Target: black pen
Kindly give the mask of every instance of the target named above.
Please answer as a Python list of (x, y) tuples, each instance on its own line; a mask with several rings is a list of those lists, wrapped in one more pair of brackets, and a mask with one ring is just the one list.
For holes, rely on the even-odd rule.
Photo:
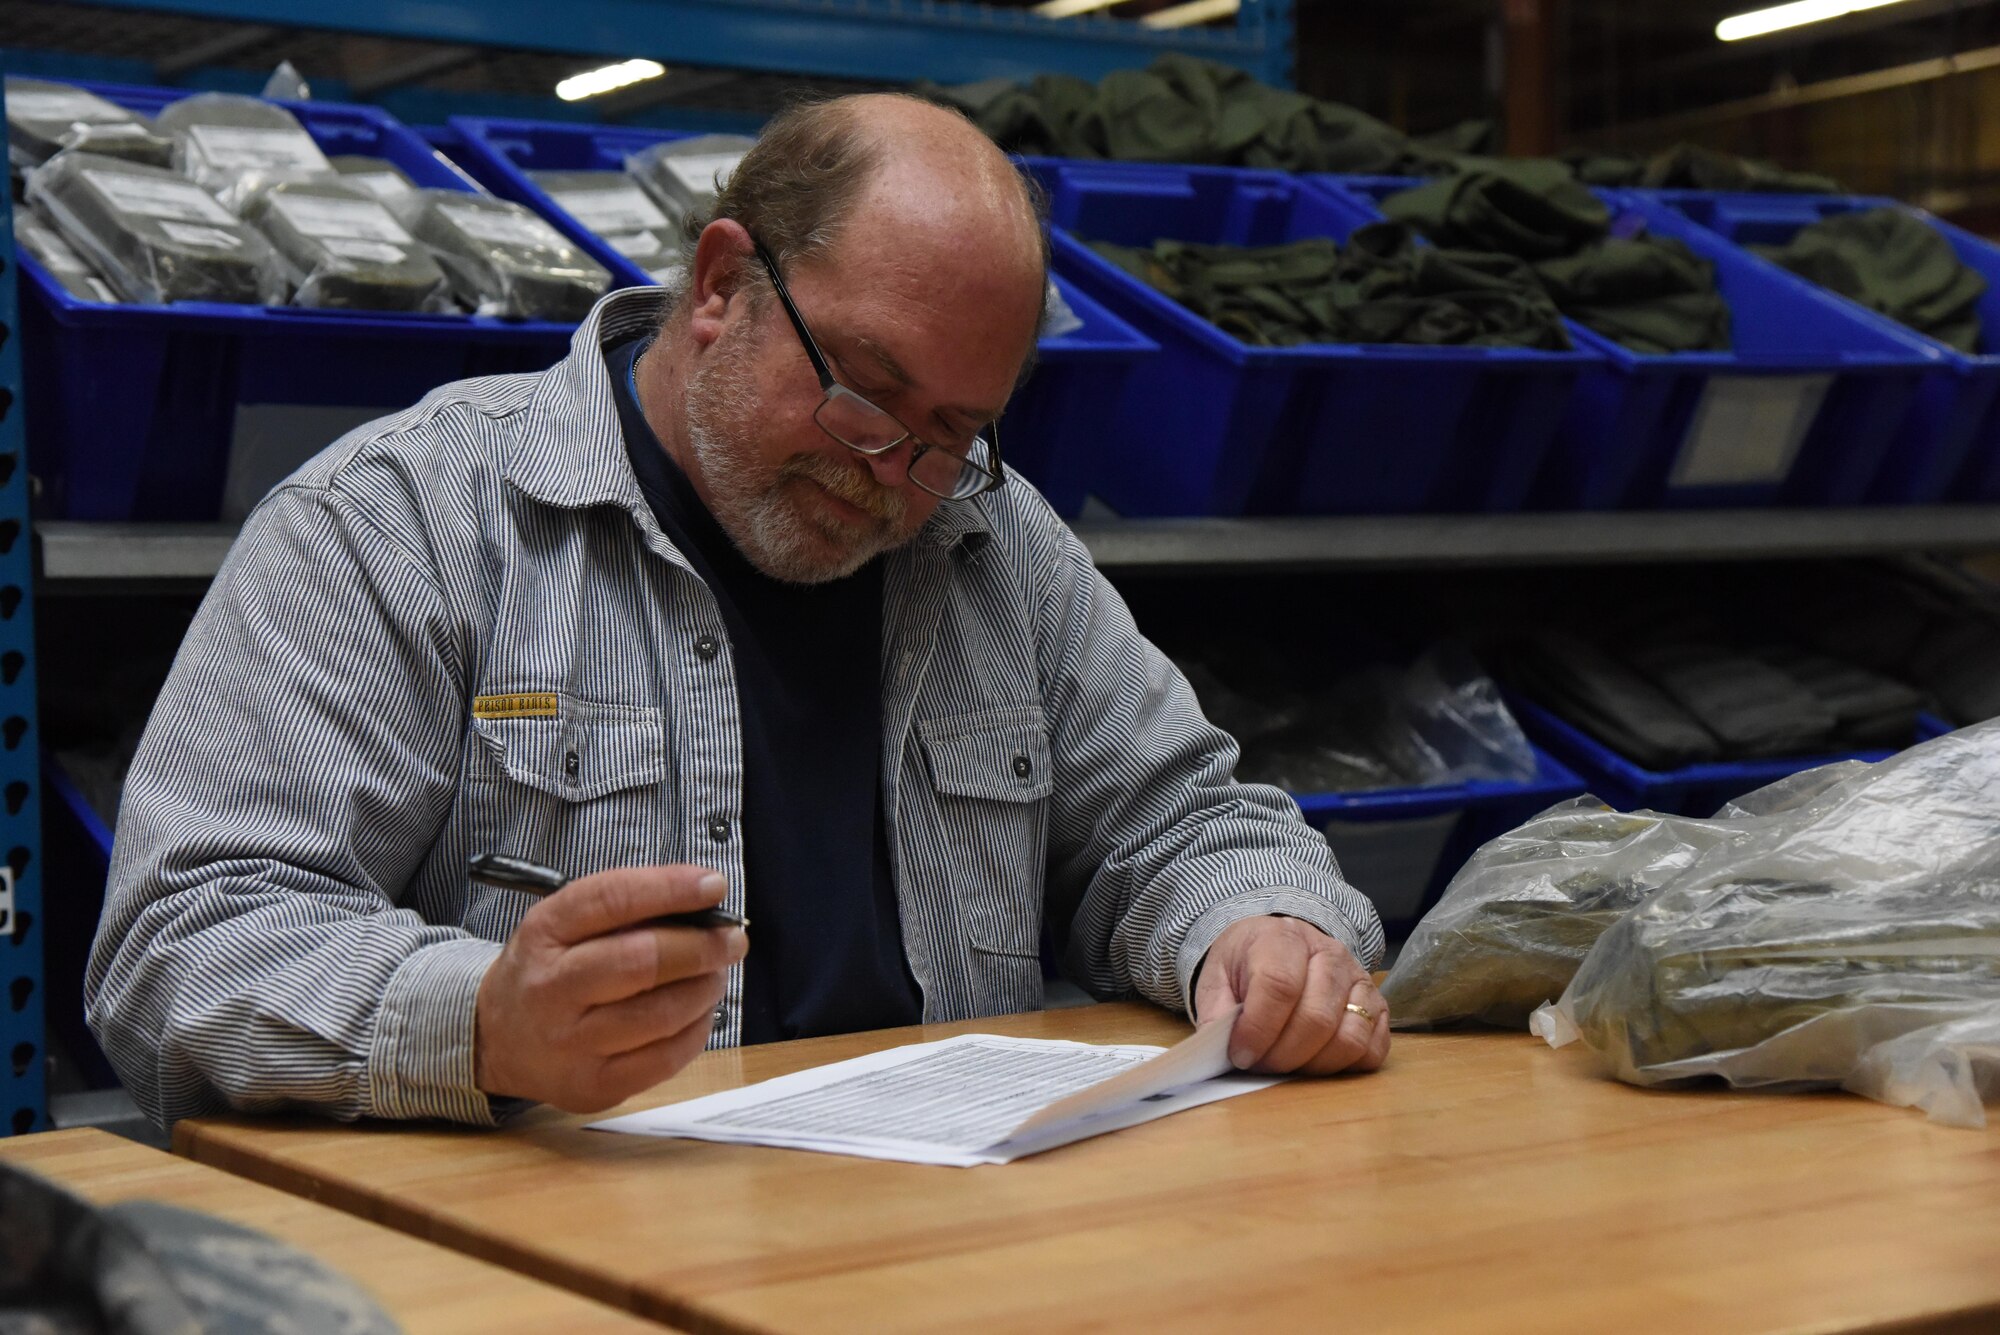
[[(469, 868), (472, 879), (485, 884), (523, 891), (538, 896), (553, 894), (567, 884), (570, 878), (559, 871), (525, 859), (497, 853), (485, 853), (471, 859)], [(719, 908), (705, 909), (657, 916), (632, 926), (712, 928), (749, 927), (748, 919)]]

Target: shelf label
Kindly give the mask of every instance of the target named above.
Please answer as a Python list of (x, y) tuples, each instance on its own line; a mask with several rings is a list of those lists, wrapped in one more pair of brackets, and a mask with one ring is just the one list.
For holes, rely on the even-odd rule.
[(1673, 488), (1779, 484), (1787, 480), (1805, 435), (1817, 415), (1832, 382), (1832, 375), (1804, 376), (1718, 376), (1711, 379), (1700, 400), (1667, 482)]

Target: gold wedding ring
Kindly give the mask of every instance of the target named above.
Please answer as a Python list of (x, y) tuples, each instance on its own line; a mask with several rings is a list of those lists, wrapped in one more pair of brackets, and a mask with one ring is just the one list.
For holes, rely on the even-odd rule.
[(1372, 1011), (1364, 1006), (1351, 1002), (1346, 1004), (1345, 1009), (1361, 1018), (1364, 1023), (1372, 1023), (1374, 1016)]

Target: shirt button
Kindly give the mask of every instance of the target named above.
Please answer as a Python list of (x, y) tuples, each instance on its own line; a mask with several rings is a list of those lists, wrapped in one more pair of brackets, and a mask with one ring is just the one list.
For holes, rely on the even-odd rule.
[(564, 757), (564, 771), (567, 777), (573, 780), (580, 774), (580, 757), (576, 752), (570, 751)]
[(719, 641), (713, 636), (704, 635), (695, 642), (694, 648), (698, 657), (704, 661), (711, 661), (718, 655), (720, 648)]
[(1013, 760), (1012, 765), (1014, 773), (1019, 777), (1024, 779), (1030, 776), (1032, 769), (1031, 761), (1024, 755), (1016, 755)]
[(714, 1032), (721, 1033), (726, 1029), (728, 1021), (726, 1011), (718, 1010), (714, 1016), (712, 1027)]
[(713, 841), (720, 843), (727, 841), (730, 836), (731, 829), (730, 822), (725, 818), (719, 816), (711, 818), (707, 829)]

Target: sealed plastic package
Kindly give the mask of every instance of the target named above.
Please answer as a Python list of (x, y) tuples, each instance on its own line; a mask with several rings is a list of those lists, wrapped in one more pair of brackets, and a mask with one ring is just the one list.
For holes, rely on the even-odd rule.
[(260, 233), (228, 212), (201, 187), (172, 172), (69, 149), (28, 174), (27, 200), (45, 213), (69, 243), (98, 270), (123, 300), (153, 304), (185, 300), (278, 305), (287, 293), (278, 259)]
[(386, 159), (362, 155), (336, 155), (329, 159), (331, 166), (348, 184), (358, 186), (379, 199), (388, 200), (410, 193), (417, 188), (415, 182), (396, 164)]
[(253, 97), (205, 92), (170, 103), (156, 118), (157, 128), (173, 137), (175, 167), (212, 192), (228, 207), (240, 211), (252, 195), (278, 182), (323, 179), (334, 174), (330, 161), (298, 120), (285, 108)]
[(663, 282), (680, 262), (677, 226), (629, 174), (610, 171), (539, 171), (528, 173), (535, 184), (567, 212), (655, 279)]
[(53, 226), (30, 208), (18, 207), (13, 216), (13, 230), (17, 249), (33, 259), (61, 286), (72, 296), (81, 300), (102, 303), (117, 303), (118, 296), (83, 257), (77, 253)]
[(745, 135), (710, 134), (663, 142), (626, 157), (625, 169), (638, 179), (664, 212), (677, 224), (689, 216), (704, 218), (714, 205), (718, 191), (756, 140)]
[(62, 83), (12, 76), (4, 80), (10, 163), (19, 171), (41, 164), (61, 151), (74, 148), (162, 167), (170, 166), (172, 143), (141, 116), (84, 89)]
[(283, 261), (296, 305), (316, 308), (438, 312), (451, 309), (446, 275), (428, 251), (374, 195), (341, 179), (278, 183), (252, 198), (244, 217), (261, 228)]
[(539, 216), (518, 205), (485, 196), (452, 190), (424, 189), (397, 200), (392, 207), (413, 236), (430, 246), (459, 300), (479, 314), (506, 318), (572, 321), (581, 319), (610, 284), (610, 274)]

